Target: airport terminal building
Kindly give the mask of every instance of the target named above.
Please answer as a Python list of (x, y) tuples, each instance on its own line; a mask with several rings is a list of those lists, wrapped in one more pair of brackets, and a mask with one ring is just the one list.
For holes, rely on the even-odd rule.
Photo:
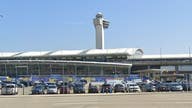
[(98, 13), (94, 19), (94, 24), (96, 31), (96, 49), (78, 50), (69, 50), (47, 51), (40, 51), (18, 52), (0, 52), (0, 76), (13, 76), (11, 77), (20, 76), (43, 75), (57, 74), (67, 76), (120, 76), (125, 77), (131, 74), (139, 74), (153, 76), (156, 74), (168, 73), (171, 74), (185, 74), (190, 75), (192, 71), (192, 65), (191, 54), (177, 54), (165, 55), (161, 54), (153, 55), (145, 55), (143, 50), (139, 48), (129, 48), (107, 49), (104, 48), (104, 29), (108, 28), (109, 22), (104, 19), (102, 14)]
[(147, 71), (152, 71), (156, 69), (160, 69), (157, 71), (167, 71), (171, 73), (190, 73), (192, 70), (192, 65), (190, 54), (161, 55), (144, 55), (142, 49), (132, 48), (121, 48), (119, 49), (101, 49), (79, 50), (68, 50), (37, 52), (28, 52), (0, 53), (0, 75), (6, 75), (10, 76), (21, 75), (42, 75), (57, 74), (61, 74), (69, 76), (77, 75), (78, 76), (108, 76), (117, 74), (121, 76), (127, 76), (128, 74)]

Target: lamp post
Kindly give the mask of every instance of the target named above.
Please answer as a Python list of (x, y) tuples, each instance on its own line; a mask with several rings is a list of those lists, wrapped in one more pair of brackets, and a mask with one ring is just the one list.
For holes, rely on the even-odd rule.
[(64, 74), (65, 66), (64, 68), (65, 64), (63, 62), (62, 70), (62, 74), (63, 84), (62, 84), (64, 87)]

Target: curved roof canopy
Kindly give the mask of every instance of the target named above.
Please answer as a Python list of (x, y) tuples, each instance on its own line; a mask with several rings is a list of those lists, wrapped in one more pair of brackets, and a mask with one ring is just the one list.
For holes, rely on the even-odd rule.
[(4, 63), (17, 64), (26, 64), (26, 63), (30, 64), (45, 63), (53, 63), (58, 64), (56, 63), (60, 64), (64, 63), (67, 64), (71, 65), (69, 64), (82, 65), (89, 65), (104, 66), (112, 66), (127, 67), (131, 67), (132, 65), (133, 64), (124, 63), (108, 62), (100, 62), (84, 61), (73, 61), (57, 60), (0, 60), (0, 63)]
[(81, 50), (64, 50), (56, 51), (48, 55), (53, 56), (74, 56), (72, 55), (81, 56), (96, 55), (117, 55), (122, 54), (130, 56), (133, 55), (137, 54), (142, 55), (143, 53), (144, 52), (140, 49), (136, 48), (121, 48), (117, 49), (97, 49)]
[(51, 51), (37, 51), (21, 52), (4, 52), (0, 53), (0, 58), (7, 57), (5, 58), (12, 57), (39, 57), (60, 56), (81, 56), (98, 55), (125, 55), (129, 56), (136, 55), (143, 55), (143, 53), (142, 49), (136, 48), (120, 48), (116, 49), (97, 49), (81, 50), (67, 50)]

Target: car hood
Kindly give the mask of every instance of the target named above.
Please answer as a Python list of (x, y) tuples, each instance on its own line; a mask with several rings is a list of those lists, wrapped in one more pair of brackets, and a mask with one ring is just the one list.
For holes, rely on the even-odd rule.
[(58, 89), (56, 88), (49, 88), (46, 90), (52, 90), (56, 91)]

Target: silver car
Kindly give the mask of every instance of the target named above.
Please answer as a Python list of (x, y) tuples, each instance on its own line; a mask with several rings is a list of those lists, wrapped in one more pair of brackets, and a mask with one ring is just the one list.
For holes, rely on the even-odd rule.
[(135, 83), (128, 83), (127, 86), (128, 92), (141, 92), (141, 90), (139, 86)]
[(58, 89), (56, 85), (49, 85), (47, 88), (47, 94), (58, 94), (58, 92), (59, 94)]
[(171, 91), (183, 91), (183, 88), (181, 84), (177, 83), (172, 83), (170, 84), (169, 84)]
[(17, 84), (6, 84), (2, 87), (1, 94), (4, 95), (13, 95), (18, 94), (18, 89), (16, 85)]

